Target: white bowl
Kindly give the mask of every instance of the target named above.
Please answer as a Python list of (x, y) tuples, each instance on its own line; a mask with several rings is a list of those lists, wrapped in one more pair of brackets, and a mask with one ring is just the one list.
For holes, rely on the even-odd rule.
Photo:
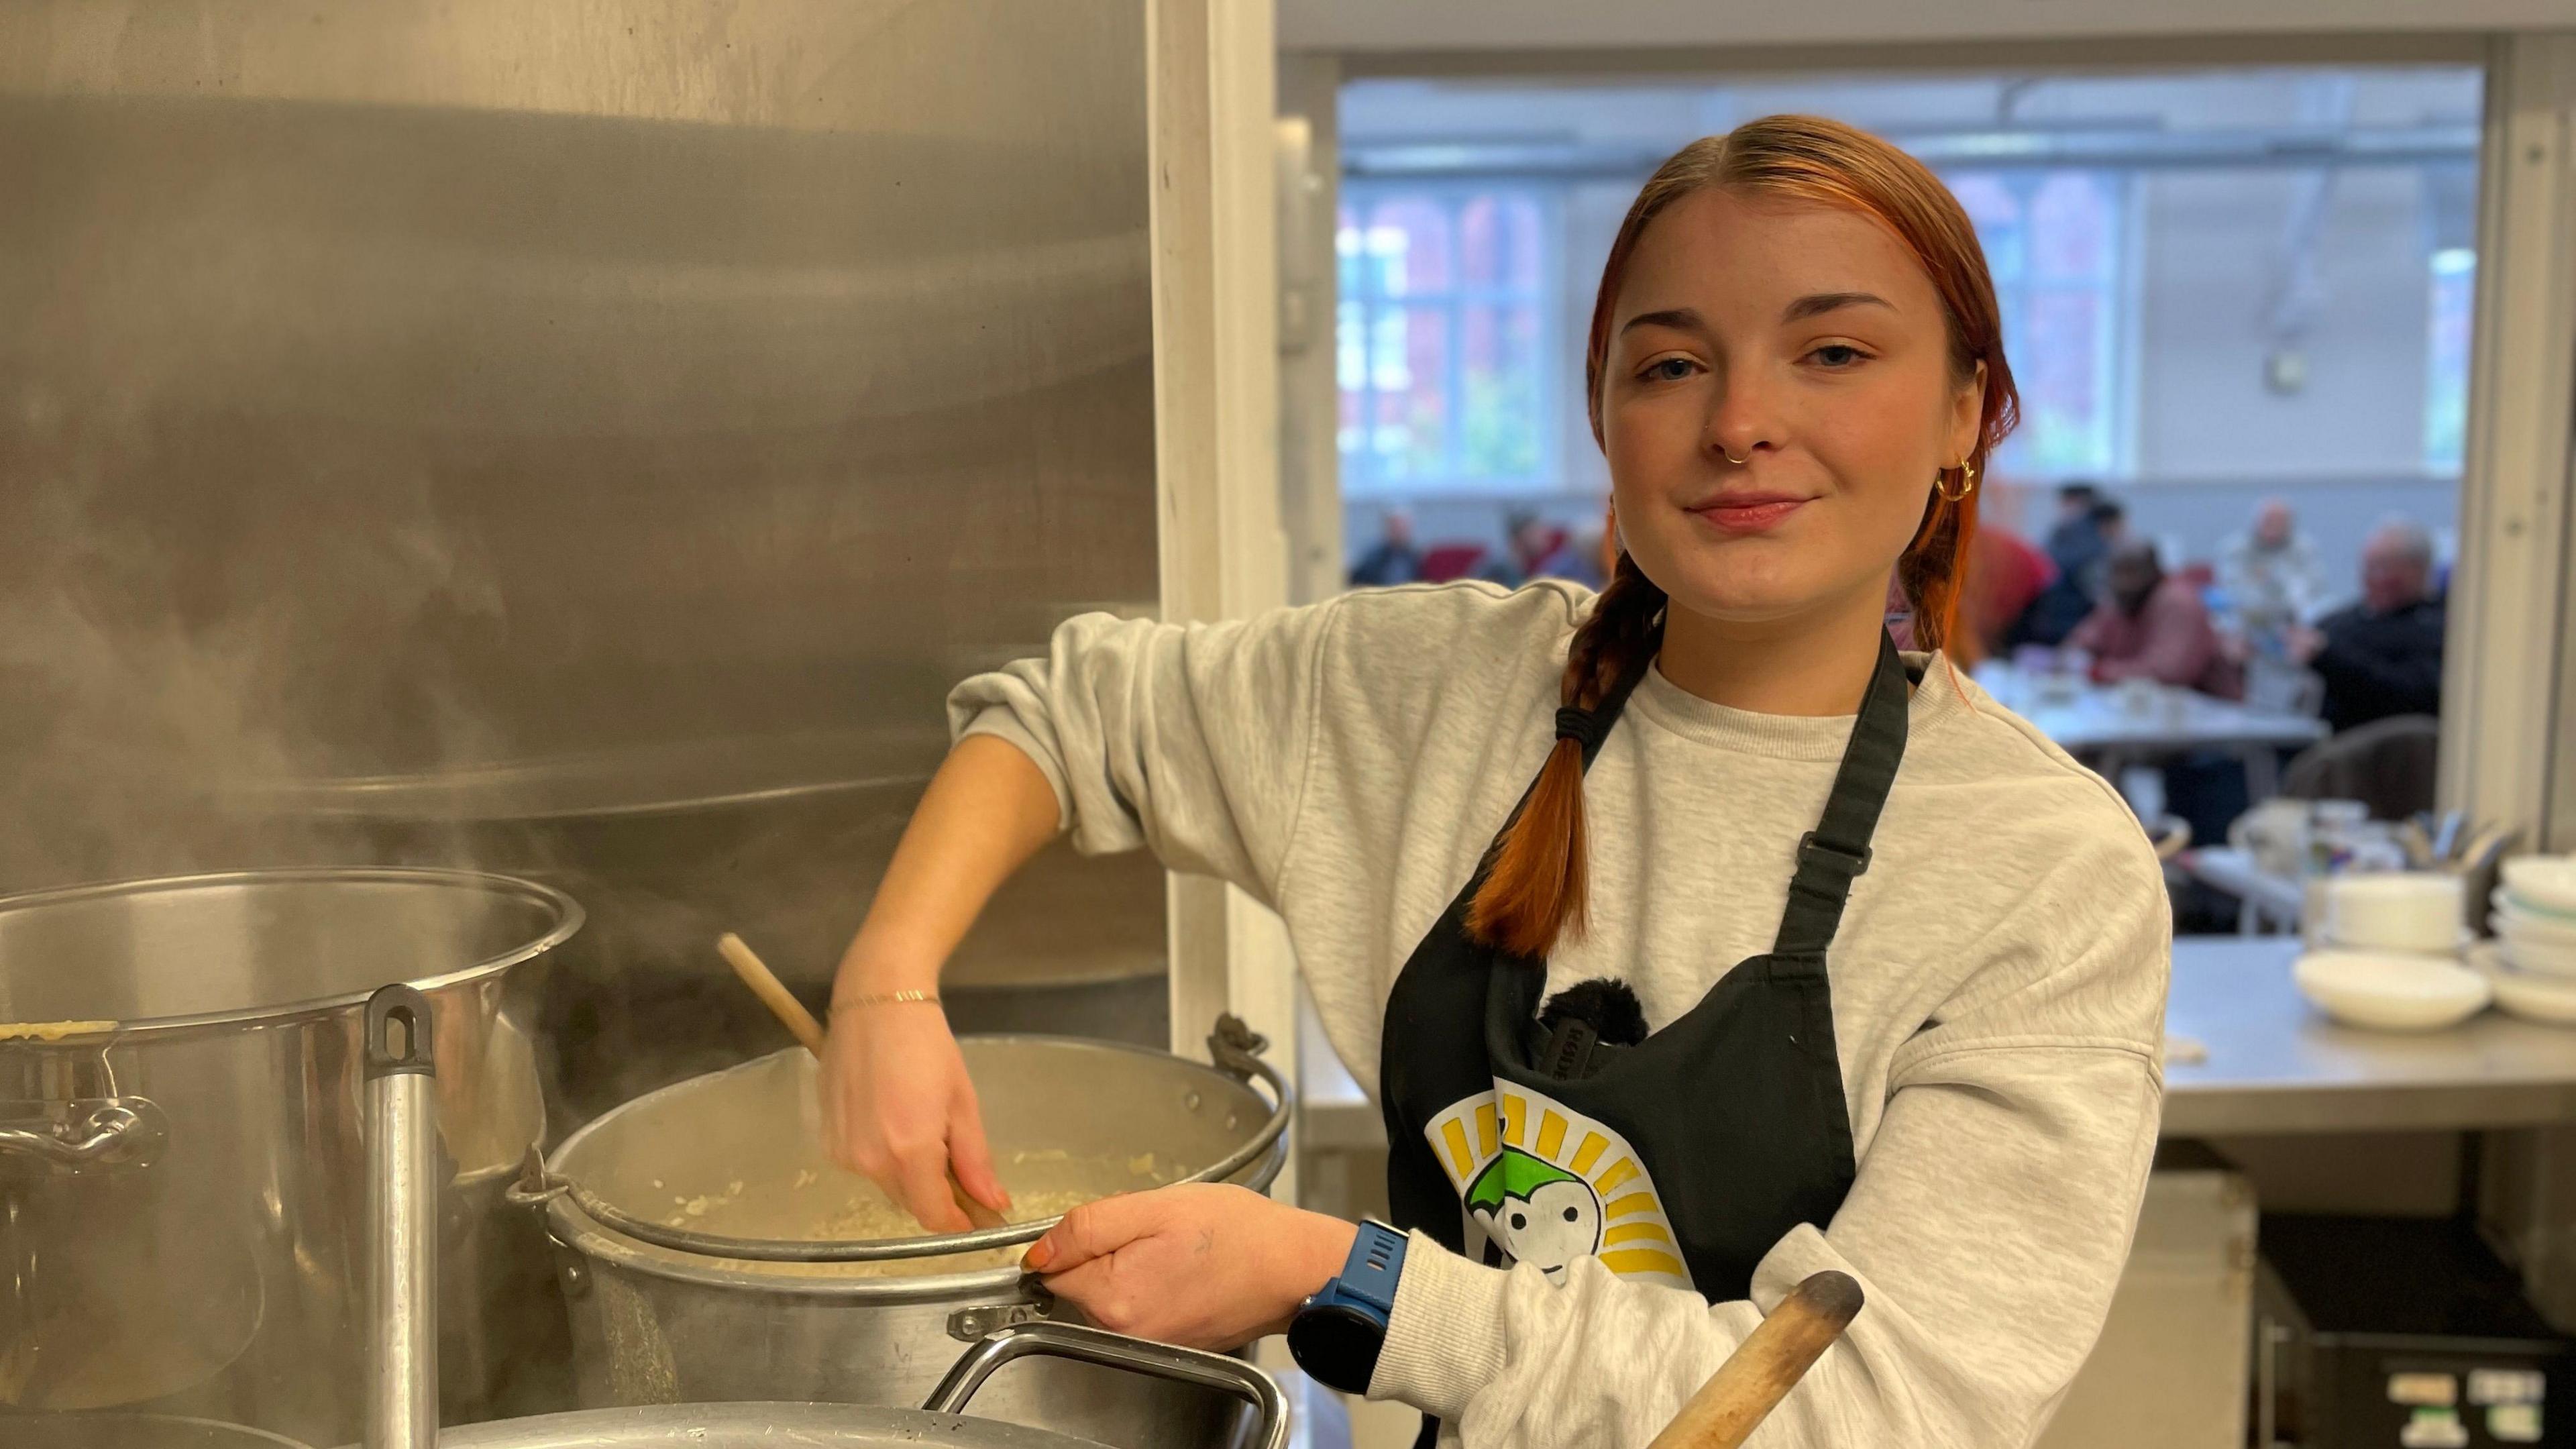
[(2494, 943), (2482, 943), (2471, 950), (2468, 963), (2487, 977), (2494, 991), (2496, 1004), (2504, 1011), (2521, 1018), (2550, 1025), (2576, 1026), (2576, 980), (2529, 973), (2515, 969), (2502, 950)]
[(2491, 896), (2491, 902), (2497, 910), (2514, 910), (2531, 917), (2576, 928), (2576, 914), (2554, 910), (2507, 886), (2499, 886)]
[(2457, 951), (2464, 924), (2463, 882), (2458, 875), (2432, 872), (2369, 872), (2334, 877), (2326, 883), (2326, 934), (2336, 945), (2362, 951), (2446, 954)]
[(2540, 942), (2576, 949), (2576, 922), (2562, 921), (2554, 917), (2533, 914), (2508, 900), (2494, 913), (2493, 922), (2500, 933), (2509, 932)]
[(2431, 1031), (2455, 1025), (2485, 1007), (2493, 993), (2486, 977), (2451, 960), (2430, 957), (2326, 950), (2299, 957), (2293, 968), (2294, 980), (2304, 996), (2328, 1016), (2350, 1026), (2393, 1031)]
[(2525, 934), (2509, 921), (2500, 926), (2499, 943), (2503, 956), (2513, 967), (2528, 974), (2576, 979), (2576, 946), (2553, 938), (2536, 938)]
[(2576, 926), (2576, 857), (2556, 856), (2529, 856), (2505, 860), (2500, 867), (2504, 885), (2519, 904), (2535, 912), (2566, 918)]

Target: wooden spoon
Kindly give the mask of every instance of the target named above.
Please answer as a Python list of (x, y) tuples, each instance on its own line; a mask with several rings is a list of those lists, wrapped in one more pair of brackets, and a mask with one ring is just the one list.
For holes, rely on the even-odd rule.
[(1863, 1306), (1864, 1294), (1856, 1280), (1839, 1271), (1825, 1271), (1807, 1277), (1758, 1325), (1653, 1440), (1648, 1449), (1738, 1449), (1849, 1324)]
[[(819, 1062), (824, 1054), (825, 1030), (804, 1005), (777, 978), (754, 951), (737, 935), (728, 931), (718, 939), (717, 948), (746, 986), (759, 998)], [(967, 1193), (950, 1168), (948, 1180), (952, 1197), (977, 1230), (1007, 1226), (1005, 1218)]]

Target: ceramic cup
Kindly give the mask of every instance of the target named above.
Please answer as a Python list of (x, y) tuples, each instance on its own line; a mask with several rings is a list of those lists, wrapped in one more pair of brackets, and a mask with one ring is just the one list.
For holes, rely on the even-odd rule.
[(2443, 872), (2359, 872), (2335, 877), (2326, 886), (2327, 938), (2341, 948), (2449, 956), (2458, 950), (2464, 928), (2464, 887), (2460, 877)]

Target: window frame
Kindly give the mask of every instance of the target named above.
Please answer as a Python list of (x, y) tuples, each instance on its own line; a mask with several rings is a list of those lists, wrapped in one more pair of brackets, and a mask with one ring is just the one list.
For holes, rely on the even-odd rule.
[[(2097, 464), (2045, 465), (2017, 456), (2002, 464), (2014, 476), (2044, 487), (2075, 479), (2135, 484), (2139, 401), (2143, 231), (2140, 178), (2145, 168), (2133, 165), (2101, 166), (2035, 165), (2001, 161), (1935, 167), (1946, 187), (1962, 174), (2073, 173), (2099, 177), (2111, 190), (2114, 205), (2111, 274), (2093, 286), (2106, 307), (2109, 333), (2097, 374), (2106, 402), (2102, 423), (2106, 456)], [(1997, 286), (1999, 307), (2008, 291), (2018, 306), (2027, 307), (2035, 288), (2027, 265), (2009, 288)], [(2026, 347), (2007, 350), (2008, 356), (2029, 355)]]
[[(1536, 201), (1538, 262), (1535, 281), (1526, 294), (1510, 289), (1471, 289), (1455, 283), (1437, 293), (1353, 298), (1336, 293), (1334, 314), (1336, 466), (1346, 500), (1380, 501), (1408, 498), (1547, 498), (1565, 491), (1563, 418), (1551, 402), (1563, 386), (1562, 329), (1565, 322), (1561, 281), (1565, 264), (1566, 186), (1561, 180), (1521, 172), (1456, 178), (1342, 177), (1335, 211), (1336, 265), (1343, 211), (1360, 216), (1364, 234), (1366, 207), (1385, 197), (1428, 197), (1440, 201), (1454, 221), (1465, 198), (1480, 195), (1525, 195)], [(1442, 452), (1450, 467), (1436, 477), (1390, 479), (1372, 468), (1356, 477), (1340, 441), (1340, 406), (1348, 395), (1339, 378), (1341, 308), (1357, 299), (1365, 307), (1438, 307), (1449, 338), (1442, 383), (1448, 406)], [(1465, 307), (1481, 304), (1507, 308), (1525, 303), (1533, 308), (1538, 345), (1533, 348), (1533, 467), (1527, 476), (1467, 474), (1456, 469), (1465, 422), (1464, 379), (1466, 373), (1461, 320)], [(1373, 376), (1365, 397), (1379, 398)], [(1374, 317), (1364, 313), (1364, 325), (1374, 325)]]

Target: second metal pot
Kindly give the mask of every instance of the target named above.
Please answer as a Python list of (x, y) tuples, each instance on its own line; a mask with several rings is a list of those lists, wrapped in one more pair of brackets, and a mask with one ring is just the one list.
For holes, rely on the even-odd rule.
[[(826, 1200), (856, 1183), (830, 1166), (814, 1136), (814, 1065), (794, 1050), (642, 1097), (575, 1134), (549, 1159), (548, 1226), (559, 1245), (583, 1402), (592, 1406), (778, 1399), (904, 1406), (921, 1402), (969, 1345), (997, 1327), (1051, 1316), (1058, 1307), (1001, 1252), (941, 1257), (959, 1245), (1035, 1238), (1043, 1223), (992, 1234), (912, 1241), (896, 1264), (759, 1261), (663, 1247), (611, 1229), (577, 1204), (581, 1195), (625, 1213), (657, 1212), (672, 1231), (707, 1224), (770, 1240), (832, 1236), (796, 1203)], [(1219, 1042), (1233, 1073), (1139, 1047), (1048, 1037), (961, 1038), (1005, 1184), (1025, 1202), (1049, 1190), (1090, 1196), (1154, 1186), (1234, 1158), (1233, 1182), (1265, 1189), (1281, 1162), (1288, 1097), (1275, 1073), (1240, 1051), (1259, 1040)], [(1044, 1362), (1014, 1373), (977, 1401), (979, 1416), (1073, 1433), (1114, 1444), (1223, 1444), (1236, 1434), (1241, 1410), (1230, 1398), (1185, 1384), (1142, 1382), (1090, 1363)], [(1274, 1089), (1268, 1101), (1248, 1083), (1257, 1073)]]
[[(1095, 1440), (987, 1418), (988, 1380), (1015, 1363), (1027, 1362), (1018, 1372), (1075, 1365), (1207, 1391), (1235, 1399), (1250, 1411), (1242, 1449), (1284, 1449), (1288, 1429), (1286, 1403), (1277, 1385), (1257, 1369), (1234, 1360), (1064, 1325), (1047, 1324), (1000, 1329), (962, 1356), (934, 1389), (924, 1409), (781, 1403), (734, 1403), (697, 1406), (595, 1410), (492, 1423), (442, 1434), (440, 1449), (768, 1449), (783, 1442), (825, 1449), (867, 1449), (934, 1442), (958, 1449), (1106, 1449)], [(1120, 1441), (1117, 1449), (1170, 1449), (1184, 1441), (1157, 1437)]]
[(581, 911), (556, 891), (499, 877), (444, 870), (275, 870), (124, 883), (0, 899), (0, 1022), (17, 1023), (0, 1043), (0, 1326), (0, 1407), (39, 1410), (142, 1408), (256, 1425), (314, 1443), (338, 1443), (359, 1429), (361, 1361), (350, 1327), (360, 1320), (365, 1166), (361, 1143), (360, 1016), (368, 991), (387, 982), (417, 982), (429, 1000), (441, 1053), (441, 1301), (451, 1417), (488, 1416), (509, 1376), (562, 1351), (558, 1318), (528, 1302), (553, 1296), (543, 1235), (500, 1200), (542, 1126), (542, 1102), (524, 1012), (525, 969), (573, 933)]

